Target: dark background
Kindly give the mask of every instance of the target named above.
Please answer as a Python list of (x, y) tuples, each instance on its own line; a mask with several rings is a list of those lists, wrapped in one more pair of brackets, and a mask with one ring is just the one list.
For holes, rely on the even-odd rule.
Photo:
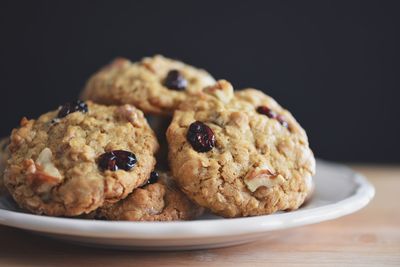
[(176, 58), (206, 69), (216, 77), (230, 80), (236, 88), (255, 87), (264, 90), (292, 112), (308, 132), (312, 148), (318, 157), (337, 161), (370, 162), (400, 162), (399, 91), (399, 6), (396, 2), (368, 1), (277, 1), (265, 3), (261, 1), (113, 1), (106, 2), (92, 1), (25, 1), (0, 1), (0, 44), (1, 136), (9, 134), (11, 128), (16, 126), (22, 116), (33, 118), (65, 102), (76, 98), (89, 75), (116, 56), (124, 56), (134, 60), (157, 53)]

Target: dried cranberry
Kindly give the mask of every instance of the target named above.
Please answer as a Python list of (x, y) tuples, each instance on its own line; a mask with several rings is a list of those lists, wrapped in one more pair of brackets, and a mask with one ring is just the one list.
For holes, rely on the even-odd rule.
[(186, 89), (187, 85), (187, 81), (183, 76), (178, 70), (173, 70), (169, 71), (164, 81), (164, 84), (167, 88), (177, 90), (182, 90)]
[(289, 128), (289, 126), (287, 122), (282, 115), (278, 115), (280, 116), (277, 116), (277, 119), (283, 127), (288, 128)]
[(277, 117), (277, 113), (265, 106), (260, 106), (256, 109), (258, 113), (265, 115), (272, 119), (275, 119)]
[(196, 121), (190, 125), (187, 134), (187, 140), (189, 141), (195, 151), (199, 152), (207, 152), (211, 150), (215, 145), (215, 136), (212, 130), (205, 124), (199, 121)]
[(150, 176), (148, 180), (140, 187), (143, 188), (148, 185), (151, 184), (153, 184), (157, 182), (159, 178), (159, 174), (155, 171), (152, 171), (150, 174)]
[(89, 112), (88, 111), (88, 107), (86, 103), (82, 101), (78, 100), (74, 102), (69, 102), (63, 105), (60, 109), (57, 117), (60, 118), (61, 118), (65, 117), (71, 113), (78, 111), (85, 113)]
[(120, 169), (127, 171), (131, 170), (135, 165), (137, 161), (136, 156), (132, 153), (128, 151), (120, 150), (116, 150), (108, 152), (107, 152), (101, 155), (100, 156), (98, 160), (98, 164), (101, 170), (105, 170), (116, 171)]
[(255, 110), (259, 113), (268, 116), (269, 118), (278, 120), (281, 125), (289, 129), (289, 126), (287, 122), (283, 116), (281, 115), (279, 115), (274, 111), (265, 106), (260, 106)]
[(157, 172), (153, 171), (154, 172), (151, 172), (149, 180), (147, 182), (148, 184), (152, 184), (157, 182), (159, 178), (159, 174)]

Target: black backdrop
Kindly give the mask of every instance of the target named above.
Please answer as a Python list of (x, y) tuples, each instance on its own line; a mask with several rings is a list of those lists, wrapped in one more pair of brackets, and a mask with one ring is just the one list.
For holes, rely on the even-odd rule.
[(311, 144), (317, 156), (327, 159), (341, 161), (400, 162), (399, 91), (399, 7), (396, 2), (370, 1), (255, 1), (74, 1), (57, 2), (53, 1), (1, 1), (0, 8), (0, 77), (1, 103), (0, 107), (1, 135), (7, 135), (23, 115), (32, 118), (76, 97), (90, 74), (116, 56), (124, 56), (134, 60), (157, 53), (176, 58), (207, 69), (216, 77), (230, 80), (236, 88), (249, 86), (259, 88), (271, 95), (292, 112), (308, 132)]

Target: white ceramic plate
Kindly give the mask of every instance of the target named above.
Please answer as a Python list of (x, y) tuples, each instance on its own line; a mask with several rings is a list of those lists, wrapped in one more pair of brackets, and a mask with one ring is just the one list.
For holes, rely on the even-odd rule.
[(333, 219), (352, 213), (366, 206), (374, 195), (374, 188), (364, 177), (341, 165), (318, 161), (317, 166), (317, 174), (315, 178), (316, 188), (313, 198), (305, 205), (295, 211), (278, 213), (270, 215), (245, 218), (225, 219), (208, 214), (197, 220), (193, 221), (159, 222), (120, 222), (62, 218), (34, 215), (21, 212), (10, 198), (4, 196), (0, 200), (0, 224), (28, 230), (55, 238), (87, 245), (128, 249), (153, 250), (182, 250), (204, 248), (221, 247), (244, 243), (266, 237), (271, 234), (271, 231), (311, 224)]

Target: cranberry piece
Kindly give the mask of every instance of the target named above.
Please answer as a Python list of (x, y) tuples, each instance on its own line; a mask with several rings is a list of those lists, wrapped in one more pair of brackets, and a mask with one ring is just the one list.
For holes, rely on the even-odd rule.
[(143, 188), (148, 185), (151, 184), (153, 184), (157, 182), (159, 178), (159, 174), (155, 171), (152, 171), (150, 174), (150, 176), (148, 180), (140, 187)]
[(137, 161), (136, 156), (132, 153), (128, 151), (120, 150), (116, 150), (108, 152), (107, 152), (99, 156), (98, 164), (101, 170), (106, 171), (104, 170), (116, 171), (120, 169), (127, 171), (131, 170), (135, 165)]
[(278, 114), (277, 119), (283, 127), (284, 127), (289, 129), (289, 125), (285, 119), (282, 115), (279, 115)]
[(284, 127), (289, 129), (289, 126), (287, 122), (283, 116), (281, 115), (279, 115), (274, 111), (265, 106), (260, 106), (255, 110), (259, 113), (268, 116), (269, 118), (278, 120), (280, 124)]
[(272, 119), (276, 119), (278, 115), (276, 115), (278, 114), (269, 108), (265, 106), (260, 106), (256, 109), (258, 113), (265, 115)]
[(159, 178), (159, 174), (157, 172), (153, 171), (154, 172), (151, 172), (149, 180), (147, 182), (148, 184), (152, 184), (157, 182)]
[(206, 152), (210, 151), (214, 146), (215, 148), (215, 136), (212, 130), (205, 124), (199, 121), (196, 121), (190, 125), (187, 134), (187, 140), (189, 141), (195, 151), (200, 152)]
[(71, 113), (78, 111), (85, 113), (89, 112), (88, 111), (88, 107), (86, 103), (82, 101), (78, 100), (74, 102), (69, 102), (63, 105), (59, 111), (57, 118), (63, 118), (70, 114)]
[(186, 89), (187, 85), (187, 81), (183, 76), (178, 70), (173, 70), (169, 71), (164, 81), (164, 84), (167, 88), (177, 90), (182, 90)]

